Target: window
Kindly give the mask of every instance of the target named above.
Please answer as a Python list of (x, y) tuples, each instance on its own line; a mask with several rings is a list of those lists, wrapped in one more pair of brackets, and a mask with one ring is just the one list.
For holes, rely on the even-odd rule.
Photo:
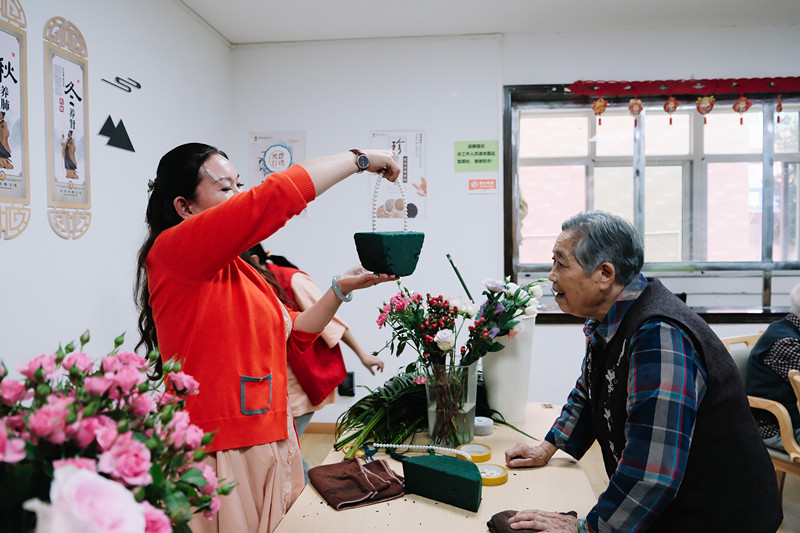
[(697, 112), (693, 98), (680, 99), (680, 108), (670, 116), (662, 109), (666, 97), (641, 98), (646, 107), (636, 120), (627, 109), (628, 99), (612, 100), (598, 122), (591, 108), (591, 100), (570, 95), (562, 86), (506, 87), (505, 134), (510, 139), (504, 152), (506, 191), (506, 271), (516, 276), (538, 276), (550, 269), (552, 245), (564, 219), (582, 210), (602, 209), (629, 219), (645, 237), (645, 272), (685, 280), (673, 282), (673, 290), (695, 286), (697, 277), (741, 276), (750, 278), (750, 299), (737, 298), (737, 289), (730, 289), (732, 299), (689, 302), (696, 306), (720, 305), (771, 306), (771, 277), (800, 276), (800, 99), (783, 97), (783, 111), (776, 114), (776, 98), (750, 98), (754, 105), (742, 116), (731, 108), (735, 98), (718, 97), (712, 112), (704, 116)]

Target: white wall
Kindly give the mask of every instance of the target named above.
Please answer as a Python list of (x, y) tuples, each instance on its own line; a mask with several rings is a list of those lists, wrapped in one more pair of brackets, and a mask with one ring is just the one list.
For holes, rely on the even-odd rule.
[[(124, 348), (132, 349), (138, 338), (132, 288), (137, 252), (143, 238), (148, 179), (153, 178), (159, 157), (175, 145), (192, 140), (220, 141), (230, 137), (230, 64), (231, 49), (174, 3), (161, 0), (139, 0), (135, 2), (84, 0), (22, 0), (27, 22), (29, 107), (28, 111), (31, 179), (31, 222), (24, 232), (13, 240), (0, 240), (0, 357), (12, 373), (17, 365), (77, 338), (88, 327), (94, 337), (86, 350), (97, 359), (113, 348), (113, 339), (122, 332), (128, 333)], [(86, 129), (90, 144), (92, 223), (87, 233), (77, 240), (64, 240), (51, 230), (47, 217), (47, 201), (43, 30), (46, 21), (55, 16), (65, 17), (76, 25), (88, 43), (89, 120)], [(109, 114), (115, 122), (123, 120), (136, 153), (106, 146), (107, 138), (97, 135)], [(143, 87), (128, 93), (103, 82), (118, 77), (136, 79)]]
[[(483, 278), (502, 276), (502, 193), (474, 196), (465, 192), (467, 176), (453, 171), (454, 141), (501, 139), (503, 84), (569, 83), (578, 79), (627, 79), (788, 76), (799, 74), (800, 26), (783, 27), (607, 32), (496, 36), (345, 41), (245, 47), (232, 50), (173, 1), (145, 0), (134, 2), (90, 0), (22, 0), (28, 20), (28, 64), (32, 222), (17, 239), (0, 241), (0, 305), (0, 356), (12, 372), (19, 363), (77, 337), (87, 327), (93, 331), (89, 352), (99, 357), (119, 332), (127, 331), (129, 349), (136, 340), (136, 316), (131, 296), (136, 252), (143, 236), (147, 180), (153, 176), (158, 158), (172, 146), (196, 139), (225, 148), (244, 177), (248, 171), (247, 136), (250, 131), (305, 130), (308, 158), (368, 145), (371, 130), (425, 130), (428, 137), (427, 173), (430, 185), (426, 217), (410, 224), (427, 235), (418, 270), (404, 282), (412, 289), (449, 295), (460, 293), (460, 286), (444, 254), (451, 253), (475, 297), (480, 293)], [(42, 29), (47, 19), (62, 15), (76, 24), (88, 43), (93, 221), (88, 233), (78, 240), (64, 241), (50, 229), (46, 216)], [(295, 219), (266, 243), (271, 250), (285, 255), (307, 270), (320, 286), (357, 261), (351, 234), (369, 229), (371, 177), (360, 174), (333, 189), (309, 208), (307, 218)], [(561, 404), (574, 382), (583, 352), (581, 326), (540, 326), (535, 333), (530, 399)], [(382, 346), (386, 332), (376, 328), (377, 307), (395, 291), (387, 285), (359, 293), (341, 312), (366, 350)], [(108, 115), (124, 121), (137, 152), (133, 153), (105, 146), (106, 138), (96, 135)], [(388, 360), (386, 373), (371, 378), (351, 354), (345, 354), (349, 368), (356, 371), (356, 383), (378, 386), (406, 361)], [(129, 94), (100, 81), (118, 76), (135, 78), (143, 88)], [(332, 421), (353, 401), (345, 398), (319, 412), (314, 421)], [(725, 335), (758, 330), (756, 326), (722, 326)]]

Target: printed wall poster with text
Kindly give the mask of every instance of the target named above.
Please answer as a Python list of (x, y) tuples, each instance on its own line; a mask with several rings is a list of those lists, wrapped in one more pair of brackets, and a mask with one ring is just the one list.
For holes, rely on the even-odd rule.
[(251, 132), (248, 152), (250, 175), (249, 187), (262, 183), (269, 174), (285, 170), (293, 164), (299, 163), (305, 159), (305, 131), (295, 131), (293, 132)]
[(5, 6), (0, 13), (0, 236), (5, 239), (11, 239), (20, 235), (28, 225), (30, 218), (30, 178), (28, 154), (28, 146), (26, 52), (25, 16), (19, 5), (15, 11), (9, 6)]
[(47, 92), (48, 185), (51, 226), (56, 233), (64, 238), (78, 238), (87, 231), (91, 218), (89, 210), (91, 206), (89, 165), (89, 142), (86, 133), (88, 122), (88, 63), (85, 43), (77, 28), (70, 22), (60, 17), (49, 20), (45, 31), (45, 65)]
[[(401, 171), (400, 179), (406, 196), (408, 219), (425, 218), (428, 190), (428, 179), (426, 171), (426, 154), (427, 134), (423, 131), (373, 131), (371, 135), (371, 142), (370, 147), (374, 149), (390, 149), (396, 152)], [(403, 204), (401, 190), (395, 185), (388, 182), (380, 184), (377, 201), (377, 218), (403, 218)], [(369, 197), (371, 203), (376, 182), (372, 179), (369, 184)]]

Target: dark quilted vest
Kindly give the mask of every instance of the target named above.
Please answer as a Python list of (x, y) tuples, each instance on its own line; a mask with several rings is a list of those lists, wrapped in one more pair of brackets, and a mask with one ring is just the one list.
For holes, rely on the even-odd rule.
[[(771, 324), (752, 349), (748, 362), (746, 390), (747, 394), (775, 400), (783, 404), (789, 412), (794, 428), (800, 428), (800, 413), (797, 406), (797, 399), (789, 382), (782, 378), (773, 370), (763, 363), (762, 356), (766, 354), (777, 340), (788, 337), (800, 339), (800, 333), (790, 321), (785, 318)], [(774, 418), (771, 414), (761, 411), (769, 417)]]
[[(611, 450), (621, 453), (625, 445), (624, 422), (626, 418), (627, 383), (631, 351), (630, 338), (644, 323), (655, 319), (674, 323), (689, 335), (708, 376), (706, 393), (700, 405), (685, 473), (677, 495), (648, 531), (673, 533), (710, 532), (775, 533), (782, 520), (782, 509), (773, 466), (757, 431), (736, 366), (723, 344), (703, 320), (655, 279), (648, 279), (649, 285), (627, 312), (615, 335), (607, 345), (600, 343), (590, 356), (588, 383), (591, 387), (590, 401), (595, 432), (602, 449), (606, 470), (610, 477), (615, 471), (619, 460)], [(613, 368), (617, 385), (610, 394), (606, 377)], [(609, 432), (603, 409), (609, 409), (615, 423)]]

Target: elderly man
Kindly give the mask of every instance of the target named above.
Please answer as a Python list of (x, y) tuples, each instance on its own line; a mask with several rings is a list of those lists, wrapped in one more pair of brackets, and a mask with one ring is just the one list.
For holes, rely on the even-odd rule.
[(510, 528), (552, 532), (775, 532), (783, 519), (774, 470), (758, 433), (734, 364), (723, 344), (704, 321), (661, 284), (640, 274), (643, 263), (643, 237), (622, 218), (600, 211), (579, 213), (565, 222), (553, 248), (553, 266), (549, 276), (558, 306), (565, 312), (587, 319), (584, 329), (588, 344), (581, 374), (560, 415), (539, 446), (519, 444), (505, 453), (510, 467), (544, 466), (559, 448), (579, 460), (596, 439), (599, 443), (610, 482), (587, 517), (578, 520), (561, 514), (534, 510), (520, 511), (509, 520)]
[[(788, 380), (788, 371), (793, 370), (800, 370), (800, 315), (800, 284), (794, 286), (790, 292), (790, 313), (782, 319), (770, 324), (752, 350), (748, 362), (746, 390), (748, 394), (775, 400), (783, 404), (790, 414), (796, 439), (800, 442), (800, 415), (795, 394)], [(772, 414), (763, 410), (753, 410), (761, 436), (767, 446), (783, 450), (783, 446), (777, 420)]]

